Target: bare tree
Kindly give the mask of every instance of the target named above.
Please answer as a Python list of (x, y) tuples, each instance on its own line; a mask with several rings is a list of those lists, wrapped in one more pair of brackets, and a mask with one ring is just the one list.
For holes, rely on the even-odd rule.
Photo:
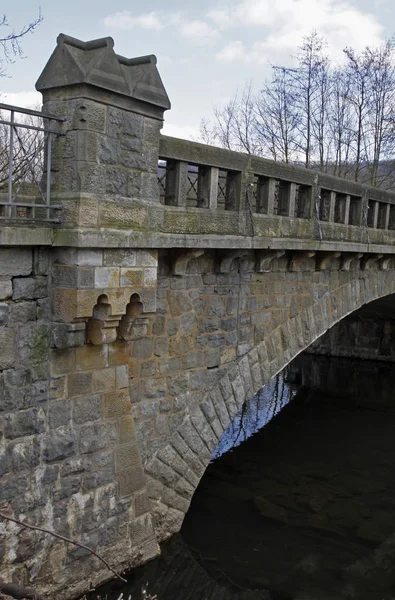
[(395, 37), (376, 48), (367, 47), (359, 54), (352, 48), (344, 48), (345, 65), (333, 68), (325, 52), (325, 40), (314, 31), (303, 39), (293, 67), (274, 65), (271, 81), (266, 81), (257, 94), (249, 82), (226, 106), (214, 108), (214, 123), (206, 121), (202, 124), (202, 136), (206, 143), (214, 141), (224, 147), (287, 162), (301, 163), (305, 166), (374, 185), (388, 188), (395, 186)]
[(283, 161), (287, 163), (296, 159), (298, 120), (298, 115), (295, 109), (292, 88), (289, 81), (290, 77), (287, 69), (277, 67), (273, 69), (272, 81), (266, 82), (256, 99), (256, 134), (260, 137), (263, 154), (269, 155), (272, 159)]
[(9, 24), (6, 13), (0, 17), (0, 27), (5, 28), (6, 32), (0, 39), (0, 46), (3, 56), (0, 60), (0, 76), (5, 76), (7, 75), (4, 63), (12, 63), (15, 57), (23, 57), (24, 55), (21, 43), (24, 37), (30, 33), (34, 32), (43, 19), (40, 10), (38, 16), (33, 20), (27, 24), (23, 25), (19, 30), (15, 31)]

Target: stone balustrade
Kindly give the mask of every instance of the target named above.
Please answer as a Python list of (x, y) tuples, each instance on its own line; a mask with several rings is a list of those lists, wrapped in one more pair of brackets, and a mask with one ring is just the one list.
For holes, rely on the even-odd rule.
[[(395, 230), (395, 194), (390, 192), (312, 170), (184, 140), (163, 136), (160, 140), (158, 178), (161, 203), (165, 206), (177, 207), (189, 212), (193, 209), (202, 209), (219, 212), (227, 211), (226, 216), (222, 213), (220, 219), (232, 219), (232, 212), (246, 215), (246, 232), (253, 236), (257, 235), (275, 237), (279, 235), (325, 239), (338, 239), (355, 242), (363, 230), (366, 241), (374, 234), (371, 230), (384, 230), (388, 232)], [(292, 220), (292, 225), (283, 223), (284, 219)]]

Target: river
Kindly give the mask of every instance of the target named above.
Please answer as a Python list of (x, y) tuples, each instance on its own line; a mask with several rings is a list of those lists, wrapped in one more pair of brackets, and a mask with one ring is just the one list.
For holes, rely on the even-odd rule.
[[(257, 394), (240, 412), (223, 436), (197, 489), (180, 533), (162, 546), (162, 557), (128, 574), (129, 583), (123, 588), (124, 598), (138, 599), (142, 582), (149, 581), (149, 591), (161, 600), (340, 600), (354, 598), (360, 600), (395, 600), (395, 371), (392, 364), (319, 357), (304, 354)], [(116, 600), (122, 590), (114, 583), (98, 591), (109, 600)]]

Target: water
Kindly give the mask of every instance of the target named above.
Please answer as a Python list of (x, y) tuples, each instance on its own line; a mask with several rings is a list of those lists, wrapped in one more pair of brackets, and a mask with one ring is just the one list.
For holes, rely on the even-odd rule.
[[(395, 381), (392, 364), (306, 357), (296, 360), (289, 370), (253, 399), (226, 432), (195, 494), (180, 535), (163, 545), (162, 557), (133, 572), (125, 589), (136, 600), (141, 583), (149, 580), (151, 593), (158, 594), (158, 600), (292, 600), (339, 600), (350, 598), (361, 600), (395, 600)], [(120, 593), (114, 587), (107, 599), (115, 600)]]

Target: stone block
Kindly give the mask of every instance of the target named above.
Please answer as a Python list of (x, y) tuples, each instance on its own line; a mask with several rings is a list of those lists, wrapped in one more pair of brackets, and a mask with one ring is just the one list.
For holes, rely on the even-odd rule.
[(99, 420), (101, 418), (102, 410), (102, 399), (100, 395), (96, 394), (94, 395), (81, 397), (74, 400), (73, 403), (73, 422), (76, 424), (81, 424), (86, 422)]
[(70, 425), (71, 417), (71, 403), (67, 400), (55, 400), (49, 402), (47, 406), (47, 421), (49, 428), (54, 429), (61, 427), (67, 427)]
[(12, 297), (12, 283), (10, 279), (0, 279), (0, 300), (4, 300)]
[(132, 467), (137, 468), (141, 466), (141, 462), (139, 450), (135, 441), (131, 443), (118, 446), (115, 450), (115, 468), (116, 474), (123, 470)]
[(42, 276), (38, 276), (34, 277), (27, 277), (21, 278), (15, 277), (13, 280), (13, 300), (18, 300), (23, 299), (28, 300), (47, 297), (48, 295), (48, 287), (47, 278)]
[(92, 373), (72, 373), (67, 376), (67, 385), (68, 397), (78, 396), (92, 393)]
[(106, 347), (102, 346), (95, 346), (89, 345), (76, 348), (75, 355), (75, 365), (76, 371), (80, 371), (95, 370), (104, 369), (107, 365), (107, 351)]
[(157, 281), (157, 269), (152, 267), (148, 267), (150, 268), (144, 268), (144, 287), (156, 287)]
[(110, 267), (132, 267), (136, 266), (136, 260), (137, 250), (128, 249), (120, 248), (118, 249), (112, 249), (104, 250), (103, 255), (103, 265)]
[(20, 302), (10, 305), (10, 315), (11, 321), (15, 323), (22, 324), (32, 321), (36, 320), (37, 314), (37, 307), (36, 302)]
[(203, 366), (204, 361), (203, 356), (203, 352), (199, 351), (194, 351), (188, 353), (183, 356), (182, 363), (184, 369), (193, 369), (198, 368)]
[(190, 297), (184, 292), (176, 291), (169, 291), (168, 296), (169, 309), (172, 316), (175, 317), (182, 315), (184, 313), (189, 313), (192, 309), (192, 301)]
[(134, 509), (134, 513), (136, 517), (138, 517), (146, 513), (150, 513), (150, 504), (148, 495), (146, 491), (139, 492), (141, 493), (136, 493), (134, 498), (135, 500)]
[[(130, 467), (118, 473), (118, 479), (119, 483), (120, 495), (122, 497), (128, 496), (144, 488), (145, 486), (145, 479), (144, 472), (141, 466), (137, 466), (135, 467)], [(137, 541), (141, 536), (137, 538), (135, 533), (133, 536), (131, 535), (134, 544), (138, 543)], [(146, 529), (143, 534), (143, 538), (146, 539), (148, 536), (148, 530)]]
[(117, 438), (117, 427), (115, 421), (111, 421), (107, 422), (97, 422), (90, 424), (80, 426), (79, 445), (80, 454), (92, 453), (105, 448), (111, 448), (114, 444)]
[(104, 394), (103, 401), (103, 417), (106, 418), (120, 417), (123, 415), (129, 414), (131, 409), (131, 405), (129, 393), (129, 389), (122, 389), (114, 392), (111, 392)]
[(3, 325), (7, 325), (9, 321), (10, 311), (10, 305), (6, 303), (0, 302), (0, 326)]
[(180, 374), (173, 376), (167, 378), (169, 393), (176, 396), (184, 392), (188, 391), (190, 382), (190, 377), (189, 373), (180, 373)]
[(118, 389), (127, 388), (129, 387), (129, 370), (128, 365), (121, 365), (116, 367), (116, 386)]
[(93, 392), (102, 391), (108, 391), (115, 390), (116, 384), (116, 372), (115, 368), (108, 368), (95, 371), (92, 375), (93, 387)]
[(138, 250), (136, 256), (136, 262), (137, 266), (146, 267), (158, 267), (158, 254), (157, 250)]
[(51, 375), (56, 376), (66, 374), (75, 371), (75, 350), (70, 348), (71, 349), (54, 349), (50, 351), (50, 369)]
[[(66, 322), (68, 323), (74, 320), (77, 315), (77, 291), (74, 289), (60, 288), (56, 288), (53, 297), (53, 307), (54, 313), (53, 317), (55, 321)], [(91, 316), (93, 307), (97, 298), (97, 292), (94, 296), (94, 302), (89, 304), (90, 312), (82, 316)]]
[(115, 288), (119, 287), (120, 283), (120, 279), (119, 268), (111, 267), (96, 267), (94, 275), (94, 288)]
[(135, 267), (129, 268), (124, 267), (120, 269), (120, 287), (141, 287), (144, 282), (144, 270), (141, 268), (137, 268)]
[(0, 369), (6, 369), (14, 366), (15, 361), (16, 357), (16, 332), (14, 329), (4, 326), (0, 326)]
[(139, 359), (147, 359), (151, 357), (153, 352), (153, 338), (145, 338), (138, 340), (134, 341), (133, 348), (131, 352), (131, 357)]
[(32, 250), (29, 248), (25, 248), (0, 248), (0, 277), (7, 276), (27, 276), (32, 273), (33, 263)]
[(221, 361), (220, 358), (220, 352), (219, 348), (210, 348), (204, 352), (204, 363), (207, 368), (211, 368), (219, 366)]
[(23, 471), (29, 469), (33, 469), (39, 465), (40, 461), (40, 441), (37, 435), (33, 437), (30, 437), (23, 441), (14, 443), (10, 447), (13, 472)]
[(63, 460), (75, 454), (76, 450), (76, 437), (74, 433), (61, 427), (60, 429), (54, 430), (45, 436), (43, 448), (43, 458), (45, 462), (50, 462)]
[(169, 353), (171, 356), (178, 355), (182, 355), (186, 354), (194, 349), (194, 337), (191, 335), (185, 335), (181, 336), (175, 336), (169, 339)]
[(157, 400), (143, 400), (145, 401), (140, 404), (140, 415), (141, 419), (148, 419), (154, 417), (156, 417), (159, 412), (159, 401)]
[(118, 440), (120, 444), (133, 442), (135, 439), (135, 428), (134, 419), (133, 415), (128, 414), (122, 416), (119, 421), (118, 430)]
[(84, 344), (85, 340), (85, 323), (70, 324), (62, 323), (53, 323), (51, 329), (51, 346), (55, 348), (62, 349), (80, 346)]
[(66, 392), (66, 376), (60, 377), (51, 377), (50, 379), (49, 400), (59, 400), (65, 398)]
[[(100, 220), (99, 223), (100, 227), (116, 228), (123, 229), (141, 230), (146, 231), (148, 224), (148, 208), (139, 206), (131, 206), (120, 202), (116, 203), (107, 200), (101, 204)], [(126, 196), (127, 182), (127, 170), (120, 172), (113, 173), (111, 179), (107, 181), (107, 189), (112, 192)], [(107, 168), (107, 178), (109, 174)]]

